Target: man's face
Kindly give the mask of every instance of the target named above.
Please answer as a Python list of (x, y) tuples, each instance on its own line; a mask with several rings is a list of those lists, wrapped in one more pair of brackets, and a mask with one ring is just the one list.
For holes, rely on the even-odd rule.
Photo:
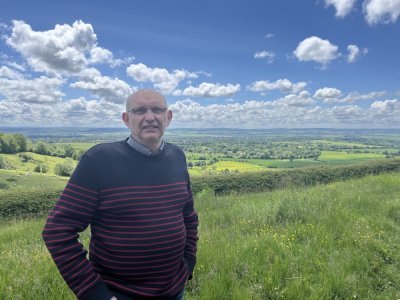
[[(155, 151), (160, 145), (162, 137), (166, 128), (169, 125), (172, 118), (172, 111), (166, 109), (166, 102), (162, 95), (152, 90), (141, 90), (130, 97), (127, 104), (127, 112), (122, 113), (122, 118), (126, 125), (130, 129), (133, 136), (137, 141)], [(157, 111), (158, 108), (165, 109), (162, 111)]]

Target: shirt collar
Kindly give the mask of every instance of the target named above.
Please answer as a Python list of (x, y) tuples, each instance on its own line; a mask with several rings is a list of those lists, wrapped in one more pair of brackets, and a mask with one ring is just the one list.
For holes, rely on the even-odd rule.
[(130, 135), (127, 141), (128, 145), (129, 145), (137, 151), (147, 156), (154, 156), (159, 154), (163, 149), (165, 145), (165, 143), (163, 139), (161, 142), (160, 148), (156, 151), (152, 152), (148, 147), (140, 143), (134, 138)]

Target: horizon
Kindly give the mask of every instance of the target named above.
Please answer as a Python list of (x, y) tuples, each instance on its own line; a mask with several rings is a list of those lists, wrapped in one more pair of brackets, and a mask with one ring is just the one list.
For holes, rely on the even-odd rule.
[(171, 129), (188, 128), (286, 129), (303, 128), (400, 129), (400, 42), (397, 37), (400, 27), (400, 0), (361, 0), (269, 1), (257, 0), (250, 2), (221, 0), (217, 2), (208, 0), (197, 3), (188, 3), (176, 0), (165, 2), (154, 0), (136, 3), (126, 0), (120, 1), (118, 6), (109, 2), (96, 3), (73, 0), (63, 3), (44, 0), (39, 3), (22, 0), (4, 3), (0, 21), (0, 127), (70, 127), (119, 128), (125, 100), (130, 93), (142, 88), (156, 89), (164, 94), (174, 114)]

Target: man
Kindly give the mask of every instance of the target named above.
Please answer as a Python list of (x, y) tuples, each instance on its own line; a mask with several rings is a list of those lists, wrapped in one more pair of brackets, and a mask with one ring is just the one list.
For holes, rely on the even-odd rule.
[[(194, 209), (189, 177), (183, 152), (177, 147), (164, 141), (163, 135), (172, 118), (172, 111), (168, 109), (165, 98), (158, 92), (146, 89), (137, 91), (126, 100), (126, 111), (122, 115), (122, 119), (131, 132), (130, 137), (124, 141), (96, 145), (83, 156), (49, 216), (43, 231), (43, 238), (61, 274), (78, 299), (175, 299), (182, 299), (186, 281), (191, 278), (196, 260), (196, 252), (198, 217)], [(88, 259), (87, 252), (78, 241), (79, 233), (86, 229), (89, 224), (91, 229), (90, 249)]]

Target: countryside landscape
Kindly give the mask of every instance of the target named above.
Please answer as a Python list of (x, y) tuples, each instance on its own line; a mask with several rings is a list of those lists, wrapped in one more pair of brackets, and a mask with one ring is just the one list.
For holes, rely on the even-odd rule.
[[(200, 218), (198, 258), (194, 277), (187, 286), (186, 299), (400, 299), (400, 130), (290, 129), (253, 130), (235, 129), (170, 129), (164, 139), (176, 144), (185, 151), (197, 209)], [(128, 136), (126, 129), (112, 128), (6, 128), (0, 128), (0, 299), (75, 299), (73, 295), (61, 278), (41, 238), (41, 233), (47, 213), (51, 209), (82, 154), (95, 144), (120, 140)], [(89, 234), (88, 229), (82, 233), (80, 240), (87, 247)]]

